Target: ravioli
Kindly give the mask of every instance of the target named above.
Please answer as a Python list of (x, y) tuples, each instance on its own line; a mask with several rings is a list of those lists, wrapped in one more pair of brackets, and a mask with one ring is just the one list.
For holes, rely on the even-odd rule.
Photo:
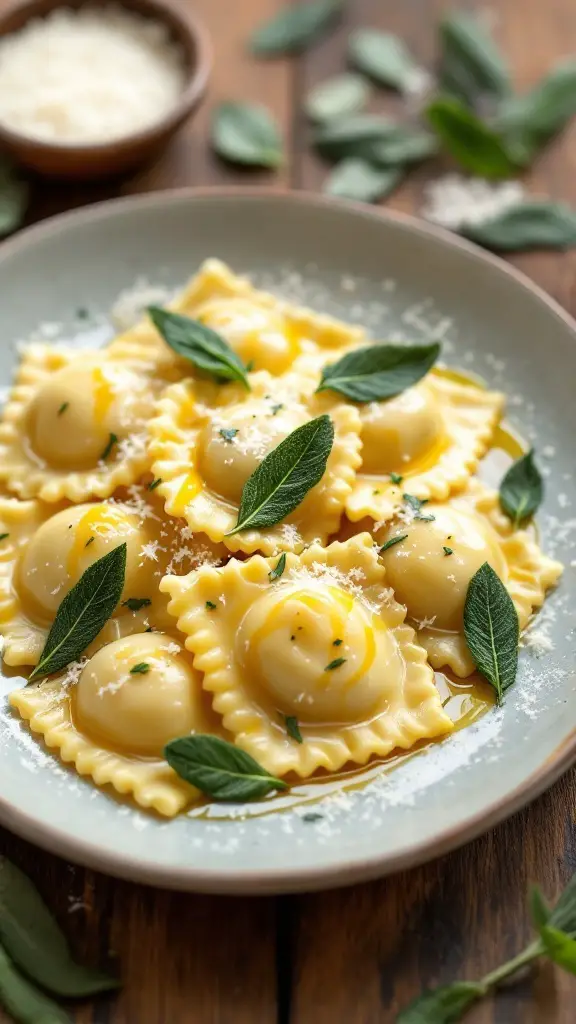
[(197, 790), (178, 777), (163, 759), (164, 746), (172, 739), (194, 733), (222, 733), (219, 721), (202, 689), (200, 674), (193, 666), (191, 657), (173, 637), (158, 633), (139, 633), (112, 641), (69, 671), (44, 682), (14, 691), (10, 696), (10, 703), (50, 748), (55, 749), (63, 761), (72, 763), (80, 775), (89, 775), (98, 786), (112, 785), (119, 794), (131, 794), (138, 804), (168, 817), (175, 815), (200, 795)]
[(547, 590), (559, 581), (563, 565), (544, 554), (527, 530), (513, 530), (510, 520), (500, 511), (498, 494), (474, 479), (465, 492), (447, 504), (427, 503), (421, 512), (430, 518), (405, 517), (401, 522), (393, 521), (376, 532), (379, 545), (397, 536), (407, 536), (383, 552), (382, 557), (388, 580), (398, 600), (406, 606), (409, 619), (418, 629), (418, 640), (427, 651), (430, 664), (437, 669), (448, 667), (459, 677), (466, 677), (474, 671), (474, 663), (463, 635), (463, 613), (469, 581), (484, 562), (488, 562), (507, 587), (518, 614), (520, 630), (526, 627), (534, 610), (542, 606)]
[(146, 448), (146, 426), (162, 383), (139, 373), (127, 362), (115, 361), (100, 353), (76, 354), (44, 345), (29, 346), (22, 361), (0, 425), (0, 479), (10, 491), (22, 498), (36, 497), (51, 503), (66, 499), (79, 502), (91, 497), (108, 497), (118, 486), (133, 484), (148, 468)]
[[(385, 756), (397, 747), (407, 749), (419, 740), (449, 734), (453, 724), (444, 712), (424, 650), (417, 644), (414, 630), (404, 623), (405, 611), (394, 598), (370, 536), (365, 533), (344, 544), (336, 542), (326, 548), (313, 544), (299, 555), (288, 553), (284, 574), (272, 583), (269, 577), (278, 560), (257, 555), (242, 563), (233, 559), (222, 569), (203, 568), (185, 577), (165, 577), (160, 588), (171, 596), (169, 611), (177, 620), (178, 629), (187, 636), (186, 648), (194, 654), (194, 667), (204, 674), (203, 687), (212, 694), (213, 706), (237, 744), (275, 775), (294, 773), (305, 778), (321, 767), (334, 772), (347, 763), (365, 764), (372, 756)], [(295, 719), (302, 738), (301, 744), (287, 733), (287, 719)]]
[[(269, 293), (256, 290), (247, 278), (237, 276), (220, 260), (208, 259), (168, 309), (200, 321), (221, 335), (241, 359), (255, 370), (266, 370), (274, 375), (284, 374), (300, 357), (346, 347), (359, 342), (364, 336), (363, 329), (289, 303)], [(114, 340), (109, 347), (110, 352), (150, 362), (162, 376), (175, 380), (193, 373), (190, 363), (180, 358), (167, 346), (147, 318)]]
[(0, 632), (4, 637), (4, 661), (11, 666), (37, 664), (60, 603), (88, 567), (123, 542), (127, 547), (125, 585), (115, 616), (105, 626), (99, 638), (100, 644), (114, 638), (117, 618), (125, 619), (124, 627), (132, 632), (152, 626), (162, 628), (167, 623), (166, 603), (158, 591), (159, 580), (166, 572), (183, 573), (207, 561), (217, 565), (227, 550), (211, 543), (206, 537), (193, 535), (185, 523), (165, 517), (161, 502), (151, 494), (146, 502), (142, 489), (134, 488), (119, 501), (87, 503), (63, 508), (58, 511), (37, 501), (20, 502), (16, 499), (0, 499), (0, 531), (10, 534), (0, 545)]
[[(205, 532), (214, 542), (222, 542), (232, 551), (272, 553), (276, 550), (295, 548), (316, 539), (324, 543), (329, 534), (336, 531), (360, 461), (359, 414), (357, 409), (325, 394), (314, 395), (315, 379), (299, 374), (289, 374), (277, 379), (265, 372), (250, 374), (251, 391), (247, 393), (240, 385), (229, 384), (224, 387), (208, 382), (189, 380), (170, 386), (159, 403), (159, 414), (150, 424), (150, 454), (154, 475), (163, 481), (157, 488), (165, 499), (168, 514), (185, 518), (192, 530)], [(236, 524), (243, 486), (267, 454), (299, 426), (322, 413), (329, 413), (335, 429), (335, 439), (324, 476), (283, 523), (270, 528), (250, 529), (227, 537)]]
[(503, 407), (504, 395), (453, 379), (441, 371), (432, 371), (424, 380), (393, 398), (360, 406), (362, 446), (362, 464), (345, 509), (350, 520), (358, 521), (367, 516), (381, 522), (392, 517), (403, 492), (408, 491), (419, 499), (446, 500), (450, 494), (463, 489), (489, 445)]

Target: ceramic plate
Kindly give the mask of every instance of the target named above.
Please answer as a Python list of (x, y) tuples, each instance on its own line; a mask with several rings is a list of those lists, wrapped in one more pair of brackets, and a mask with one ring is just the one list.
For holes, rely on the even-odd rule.
[[(3, 312), (3, 345), (0, 351), (1, 381), (8, 385), (15, 362), (15, 344), (43, 326), (43, 333), (84, 344), (111, 335), (105, 316), (120, 291), (140, 278), (166, 285), (182, 283), (205, 257), (214, 255), (292, 298), (365, 325), (378, 337), (443, 338), (446, 362), (481, 375), (490, 385), (506, 390), (511, 424), (537, 446), (549, 486), (539, 521), (544, 549), (566, 562), (566, 576), (536, 624), (538, 643), (521, 650), (519, 680), (502, 709), (489, 711), (477, 723), (395, 766), (347, 789), (331, 785), (293, 791), (284, 810), (272, 812), (267, 801), (235, 812), (219, 807), (202, 818), (181, 817), (169, 823), (157, 820), (83, 781), (46, 753), (8, 709), (4, 697), (17, 683), (14, 677), (3, 679), (0, 754), (0, 819), (5, 825), (51, 851), (114, 874), (176, 888), (228, 892), (269, 892), (323, 888), (378, 876), (449, 851), (509, 815), (550, 785), (576, 756), (573, 654), (576, 599), (576, 483), (573, 471), (573, 445), (576, 434), (576, 341), (574, 324), (558, 306), (520, 274), (476, 248), (409, 218), (303, 196), (210, 191), (167, 193), (112, 202), (60, 217), (23, 233), (0, 250), (0, 307)], [(90, 310), (89, 321), (78, 321), (78, 307)]]

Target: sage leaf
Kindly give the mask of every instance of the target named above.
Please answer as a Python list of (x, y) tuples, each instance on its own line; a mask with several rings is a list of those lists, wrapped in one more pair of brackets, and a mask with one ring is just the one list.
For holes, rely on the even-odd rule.
[(297, 718), (294, 716), (286, 716), (285, 714), (284, 719), (287, 734), (299, 744), (303, 744), (303, 738), (300, 731)]
[(160, 307), (150, 306), (147, 311), (152, 321), (165, 342), (179, 355), (187, 359), (201, 370), (220, 380), (235, 380), (241, 382), (250, 391), (246, 369), (243, 363), (227, 342), (216, 332), (198, 321), (180, 314), (170, 312)]
[(212, 122), (212, 144), (219, 156), (231, 162), (251, 166), (274, 168), (280, 165), (283, 158), (281, 137), (275, 122), (268, 110), (262, 105), (228, 101), (220, 104), (214, 112)]
[(379, 554), (383, 554), (387, 550), (408, 538), (408, 534), (400, 534), (394, 536), (390, 538), (381, 546), (379, 550)]
[(555, 963), (571, 974), (576, 975), (576, 939), (562, 931), (548, 924), (539, 929), (540, 938), (547, 956)]
[(275, 567), (267, 574), (271, 583), (278, 579), (282, 576), (285, 570), (286, 564), (286, 552), (282, 552)]
[(117, 988), (119, 984), (117, 980), (95, 969), (80, 966), (72, 959), (69, 947), (63, 933), (33, 884), (19, 869), (5, 857), (0, 857), (0, 943), (12, 960), (30, 979), (49, 991), (64, 997), (82, 997)]
[(371, 163), (384, 166), (417, 162), (435, 154), (438, 147), (436, 140), (432, 134), (422, 129), (408, 125), (400, 125), (382, 116), (371, 114), (359, 114), (354, 116), (326, 124), (318, 132), (314, 141), (321, 155), (330, 160), (338, 160), (350, 157), (363, 159)]
[(124, 585), (126, 561), (126, 543), (122, 543), (88, 567), (60, 604), (38, 663), (29, 677), (30, 681), (58, 671), (79, 658), (98, 634), (113, 613), (120, 599)]
[(439, 96), (427, 107), (426, 114), (429, 122), (449, 154), (465, 169), (485, 178), (500, 178), (507, 177), (515, 173), (516, 167), (500, 136), (457, 99), (449, 96)]
[(409, 92), (411, 84), (419, 69), (402, 40), (398, 37), (392, 34), (370, 29), (357, 29), (348, 39), (348, 58), (351, 65), (381, 85), (388, 86), (403, 92)]
[(496, 124), (519, 163), (526, 165), (532, 161), (541, 147), (564, 128), (567, 123), (576, 113), (576, 61), (568, 61), (556, 67), (532, 89), (524, 95), (512, 96), (503, 103), (496, 116)]
[(534, 462), (534, 451), (530, 450), (527, 454), (516, 460), (506, 473), (501, 482), (499, 492), (499, 498), (502, 509), (517, 527), (528, 518), (533, 515), (543, 500), (544, 492), (543, 481), (538, 469)]
[(4, 159), (0, 163), (0, 237), (4, 237), (19, 228), (22, 224), (28, 206), (29, 196), (29, 185), (20, 178), (11, 163)]
[(4, 950), (0, 946), (0, 1003), (4, 1008), (18, 1024), (72, 1024), (71, 1018), (55, 1003), (20, 974)]
[(340, 162), (336, 166), (324, 185), (324, 191), (328, 194), (336, 197), (349, 199), (361, 202), (372, 203), (390, 194), (400, 183), (404, 174), (404, 170), (401, 166), (378, 167), (361, 158), (349, 158)]
[(476, 1001), (485, 995), (485, 988), (481, 983), (465, 982), (457, 982), (453, 984), (440, 987), (418, 998), (399, 1014), (396, 1020), (396, 1024), (455, 1024)]
[(284, 790), (288, 788), (286, 783), (267, 772), (248, 754), (235, 745), (215, 736), (198, 734), (173, 740), (164, 748), (164, 755), (168, 763), (179, 776), (215, 800), (226, 802), (237, 802), (257, 799), (274, 790)]
[(256, 30), (251, 39), (250, 46), (252, 52), (258, 56), (272, 56), (297, 52), (301, 52), (314, 42), (333, 25), (336, 23), (344, 8), (344, 0), (303, 0), (294, 6), (288, 6), (273, 18)]
[(487, 32), (478, 20), (464, 12), (454, 12), (444, 17), (440, 24), (441, 57), (440, 66), (440, 82), (443, 90), (468, 105), (475, 106), (485, 97), (500, 100), (513, 92), (509, 72), (504, 60)]
[(529, 905), (531, 918), (534, 925), (538, 931), (549, 922), (551, 914), (551, 909), (546, 902), (538, 885), (532, 885), (529, 894)]
[(352, 114), (361, 109), (367, 101), (369, 93), (369, 85), (359, 74), (345, 73), (333, 77), (315, 86), (309, 93), (305, 102), (305, 110), (310, 119), (320, 123), (335, 120)]
[(237, 523), (229, 535), (250, 528), (264, 528), (276, 525), (297, 507), (311, 488), (317, 484), (324, 474), (334, 439), (334, 427), (328, 415), (324, 414), (298, 427), (267, 455), (246, 482), (243, 489)]
[(439, 357), (441, 346), (437, 343), (420, 346), (380, 345), (374, 344), (353, 350), (336, 362), (323, 367), (320, 385), (316, 391), (333, 390), (354, 401), (361, 403), (381, 400), (395, 396), (419, 381), (431, 368)]
[(506, 588), (490, 565), (486, 561), (473, 576), (468, 587), (464, 610), (464, 630), (466, 641), (477, 668), (495, 689), (499, 705), (506, 690), (514, 684), (517, 670), (519, 634), (518, 614)]
[(570, 880), (558, 899), (553, 908), (547, 923), (560, 930), (576, 934), (576, 872)]
[(545, 200), (535, 200), (514, 205), (498, 215), (477, 224), (464, 225), (460, 230), (467, 238), (488, 249), (503, 252), (543, 248), (556, 249), (564, 249), (576, 246), (576, 213), (562, 203)]

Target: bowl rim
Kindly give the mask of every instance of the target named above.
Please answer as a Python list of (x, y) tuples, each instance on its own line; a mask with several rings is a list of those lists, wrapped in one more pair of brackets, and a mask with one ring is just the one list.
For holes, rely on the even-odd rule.
[[(104, 155), (112, 149), (119, 155), (134, 147), (154, 141), (158, 136), (175, 130), (197, 104), (204, 94), (213, 65), (213, 48), (210, 33), (202, 20), (190, 6), (177, 5), (176, 0), (145, 0), (145, 6), (149, 14), (122, 0), (110, 0), (109, 6), (115, 6), (167, 23), (165, 12), (169, 12), (172, 25), (177, 24), (180, 39), (186, 38), (193, 43), (196, 56), (194, 65), (190, 70), (184, 88), (173, 105), (160, 117), (147, 127), (105, 140), (93, 143), (42, 139), (7, 126), (0, 121), (0, 141), (4, 142), (14, 150), (24, 145), (38, 155), (59, 153), (63, 155), (88, 156)], [(36, 16), (38, 0), (15, 0), (0, 11), (0, 28), (12, 14), (23, 12), (26, 16), (23, 25)], [(53, 0), (51, 8), (38, 18), (45, 17), (58, 8), (78, 10), (82, 7), (107, 6), (90, 0), (83, 0), (72, 6), (65, 0)]]
[[(223, 894), (261, 895), (322, 890), (365, 882), (417, 866), (449, 853), (490, 830), (534, 800), (555, 783), (576, 762), (576, 727), (537, 768), (511, 792), (495, 799), (481, 811), (442, 831), (431, 840), (421, 840), (393, 855), (378, 853), (358, 859), (352, 856), (337, 864), (290, 869), (210, 871), (193, 865), (174, 868), (151, 864), (134, 857), (129, 859), (59, 829), (41, 824), (0, 795), (0, 823), (24, 838), (53, 853), (95, 870), (105, 871), (117, 877), (170, 889)], [(106, 200), (57, 215), (24, 229), (0, 245), (0, 266), (19, 252), (69, 225), (86, 225), (128, 210), (144, 210), (151, 207), (213, 199), (257, 202), (262, 199), (326, 210), (337, 209), (379, 219), (458, 250), (499, 271), (537, 299), (576, 336), (576, 320), (552, 297), (526, 275), (499, 257), (441, 227), (405, 213), (303, 191), (295, 192), (281, 188), (208, 186), (179, 188)]]

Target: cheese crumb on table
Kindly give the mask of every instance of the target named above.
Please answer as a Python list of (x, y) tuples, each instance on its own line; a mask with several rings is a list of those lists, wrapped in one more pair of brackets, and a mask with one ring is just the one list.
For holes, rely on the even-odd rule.
[(526, 191), (520, 181), (490, 182), (480, 178), (466, 178), (457, 174), (448, 174), (424, 185), (424, 203), (420, 212), (424, 218), (453, 230), (457, 230), (466, 225), (478, 224), (501, 214), (506, 210), (524, 200)]

